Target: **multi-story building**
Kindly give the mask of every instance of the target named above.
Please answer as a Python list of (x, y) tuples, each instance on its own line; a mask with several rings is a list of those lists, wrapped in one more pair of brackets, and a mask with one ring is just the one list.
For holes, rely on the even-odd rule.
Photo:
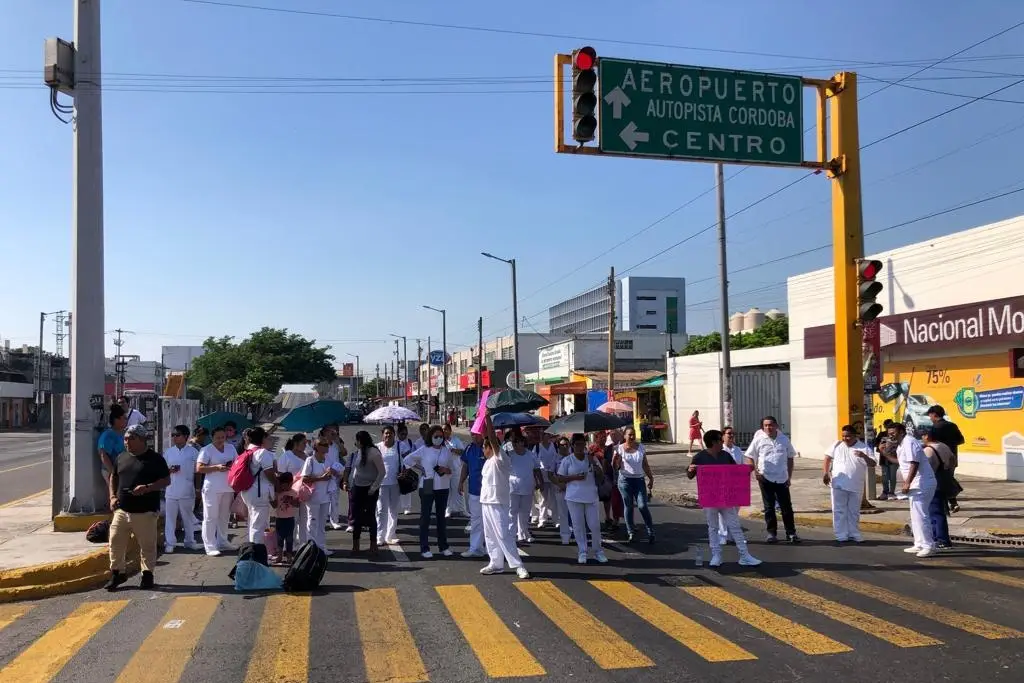
[[(678, 334), (685, 331), (685, 279), (673, 277), (640, 277), (628, 276), (617, 281), (615, 297), (616, 313), (616, 331), (622, 331)], [(567, 334), (607, 333), (611, 300), (605, 285), (554, 305), (549, 310), (549, 329), (554, 333)]]

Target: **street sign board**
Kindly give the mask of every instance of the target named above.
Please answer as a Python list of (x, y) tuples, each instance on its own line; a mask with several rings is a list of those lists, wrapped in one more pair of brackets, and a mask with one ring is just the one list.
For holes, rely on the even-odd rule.
[[(429, 355), (429, 360), (431, 365), (440, 366), (445, 364), (446, 358), (445, 353), (441, 350), (432, 350)], [(448, 356), (447, 360), (450, 360), (450, 356)]]
[(608, 154), (627, 154), (651, 157), (784, 165), (799, 165), (803, 160), (803, 87), (801, 77), (607, 58), (601, 58), (598, 65), (600, 94), (599, 143), (601, 152)]

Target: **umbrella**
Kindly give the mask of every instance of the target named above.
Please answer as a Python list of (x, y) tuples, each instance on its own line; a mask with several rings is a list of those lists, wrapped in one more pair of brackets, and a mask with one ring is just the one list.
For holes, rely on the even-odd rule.
[(409, 409), (404, 407), (392, 405), (388, 405), (376, 409), (367, 415), (363, 420), (367, 423), (393, 423), (407, 421), (419, 421), (420, 419), (416, 413)]
[(633, 409), (630, 405), (617, 401), (610, 401), (603, 404), (597, 408), (597, 411), (610, 414), (623, 413), (632, 413)]
[(292, 432), (311, 432), (319, 429), (329, 424), (344, 423), (349, 419), (350, 413), (341, 400), (318, 400), (293, 409), (287, 413), (279, 423), (282, 430)]
[(486, 407), (490, 413), (524, 413), (548, 405), (548, 400), (533, 392), (519, 389), (508, 389), (497, 393), (493, 393), (487, 398)]
[(197, 424), (207, 430), (212, 432), (213, 429), (225, 426), (229, 422), (234, 422), (236, 426), (239, 430), (251, 427), (255, 424), (245, 416), (236, 412), (228, 411), (216, 411), (203, 416), (197, 420)]
[(546, 431), (552, 434), (566, 434), (585, 433), (616, 429), (632, 424), (633, 420), (597, 411), (593, 412), (579, 412), (555, 421)]
[(525, 427), (546, 427), (550, 426), (550, 422), (540, 417), (527, 413), (515, 413), (504, 412), (492, 414), (492, 421), (494, 428), (503, 429), (516, 426)]

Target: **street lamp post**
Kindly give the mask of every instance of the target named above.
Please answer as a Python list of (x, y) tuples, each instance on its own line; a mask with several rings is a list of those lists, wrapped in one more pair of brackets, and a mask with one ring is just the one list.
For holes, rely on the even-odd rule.
[(426, 305), (423, 305), (423, 308), (440, 313), (442, 317), (442, 347), (443, 359), (442, 368), (442, 384), (444, 401), (441, 405), (442, 416), (446, 413), (447, 405), (447, 366), (448, 358), (446, 342), (446, 310)]
[(355, 395), (352, 400), (359, 400), (359, 385), (361, 384), (360, 365), (360, 358), (358, 354), (347, 353), (348, 356), (355, 358), (356, 362), (355, 383), (355, 389), (353, 392)]
[(516, 258), (505, 259), (486, 252), (481, 252), (482, 256), (503, 262), (511, 266), (512, 286), (513, 331), (514, 362), (515, 380), (515, 388), (520, 388), (519, 338), (518, 323), (517, 279), (516, 264)]
[(409, 379), (408, 370), (408, 355), (407, 340), (406, 336), (399, 335), (392, 333), (388, 333), (396, 339), (401, 339), (403, 347), (403, 365), (401, 375), (406, 386), (404, 388), (402, 392), (407, 404)]

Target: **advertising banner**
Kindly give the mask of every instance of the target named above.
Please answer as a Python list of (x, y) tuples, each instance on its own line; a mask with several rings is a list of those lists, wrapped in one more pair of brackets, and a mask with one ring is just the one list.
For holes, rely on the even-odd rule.
[(880, 324), (877, 319), (862, 325), (862, 346), (864, 390), (865, 394), (876, 394), (881, 388), (881, 370)]

